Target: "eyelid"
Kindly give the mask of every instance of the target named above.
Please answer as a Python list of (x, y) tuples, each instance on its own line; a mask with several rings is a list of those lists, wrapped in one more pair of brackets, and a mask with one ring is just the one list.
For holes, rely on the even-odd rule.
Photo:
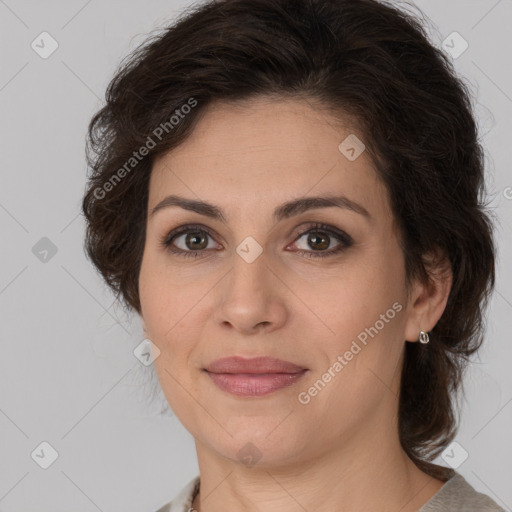
[(348, 245), (354, 244), (353, 238), (344, 231), (340, 229), (321, 222), (313, 222), (311, 223), (305, 223), (309, 226), (300, 229), (296, 235), (295, 234), (294, 242), (304, 235), (312, 231), (322, 231), (334, 235), (343, 242)]
[[(159, 238), (159, 242), (165, 249), (169, 250), (172, 243), (176, 238), (184, 234), (194, 231), (203, 232), (209, 235), (212, 239), (218, 243), (216, 239), (217, 234), (214, 234), (212, 230), (206, 226), (201, 224), (187, 224), (179, 226), (166, 233), (161, 237)], [(207, 252), (204, 250), (200, 251), (181, 251), (184, 252), (192, 253), (195, 252)], [(181, 252), (177, 248), (175, 252)]]

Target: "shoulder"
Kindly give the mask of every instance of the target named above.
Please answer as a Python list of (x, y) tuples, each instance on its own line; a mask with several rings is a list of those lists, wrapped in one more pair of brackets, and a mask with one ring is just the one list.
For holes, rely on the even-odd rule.
[(488, 496), (476, 491), (459, 473), (455, 473), (443, 486), (418, 512), (506, 512), (497, 503)]
[(154, 512), (193, 512), (192, 503), (199, 486), (199, 476), (197, 476), (188, 483), (175, 497), (172, 501), (165, 504)]

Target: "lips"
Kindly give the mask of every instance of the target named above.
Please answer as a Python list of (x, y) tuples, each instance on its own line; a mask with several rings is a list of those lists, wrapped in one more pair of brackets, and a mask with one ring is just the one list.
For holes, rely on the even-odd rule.
[(286, 361), (268, 357), (260, 357), (248, 359), (237, 357), (229, 357), (214, 361), (204, 369), (217, 387), (231, 394), (242, 397), (253, 397), (266, 395), (292, 385), (304, 376), (308, 369)]
[(242, 373), (257, 374), (280, 373), (287, 373), (291, 374), (298, 373), (306, 369), (290, 362), (284, 361), (279, 359), (268, 357), (259, 357), (247, 359), (238, 357), (230, 357), (219, 359), (215, 361), (206, 367), (207, 371), (213, 373), (224, 373), (237, 374)]

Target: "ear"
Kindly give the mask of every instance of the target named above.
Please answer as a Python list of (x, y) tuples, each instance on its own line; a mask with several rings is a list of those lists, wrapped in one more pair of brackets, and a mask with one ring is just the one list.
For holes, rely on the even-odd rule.
[(453, 276), (451, 266), (447, 257), (438, 251), (436, 252), (427, 254), (424, 258), (425, 267), (429, 276), (428, 282), (421, 282), (417, 280), (411, 285), (410, 296), (408, 304), (408, 317), (406, 322), (405, 335), (405, 339), (412, 342), (418, 341), (420, 330), (427, 332), (433, 329), (441, 317), (445, 309), (451, 289)]

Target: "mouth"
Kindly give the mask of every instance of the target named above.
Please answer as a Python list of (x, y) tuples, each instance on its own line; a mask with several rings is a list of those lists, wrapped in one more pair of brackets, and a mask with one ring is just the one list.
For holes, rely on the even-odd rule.
[(247, 359), (240, 357), (229, 357), (214, 361), (204, 369), (215, 385), (222, 390), (233, 395), (246, 397), (255, 396), (264, 396), (290, 386), (299, 380), (307, 373), (308, 369), (290, 362), (268, 357), (260, 357)]

